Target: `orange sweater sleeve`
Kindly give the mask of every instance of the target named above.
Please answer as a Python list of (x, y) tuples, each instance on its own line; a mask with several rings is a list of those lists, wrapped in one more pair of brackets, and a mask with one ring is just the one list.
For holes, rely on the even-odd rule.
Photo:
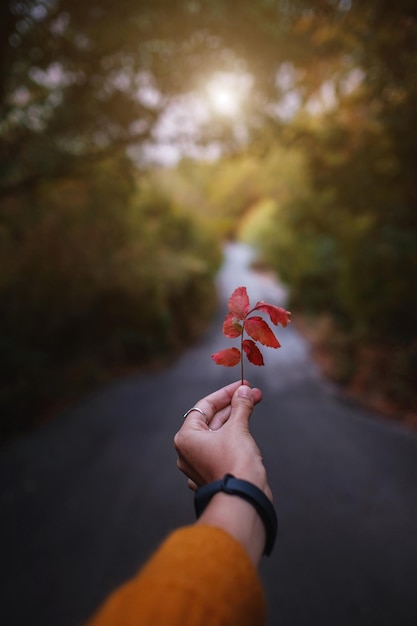
[(212, 526), (194, 525), (173, 532), (145, 565), (138, 575), (113, 592), (87, 626), (262, 626), (266, 620), (265, 598), (257, 571), (241, 545), (223, 530)]

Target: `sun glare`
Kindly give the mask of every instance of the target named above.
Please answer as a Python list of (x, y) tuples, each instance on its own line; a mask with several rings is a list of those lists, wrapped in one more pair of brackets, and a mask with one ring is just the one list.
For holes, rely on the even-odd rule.
[(218, 73), (207, 83), (206, 90), (210, 104), (217, 113), (228, 116), (233, 116), (237, 114), (241, 108), (242, 102), (249, 89), (247, 78), (241, 75), (228, 73)]
[(236, 113), (239, 107), (239, 103), (237, 95), (228, 87), (213, 83), (208, 86), (208, 91), (211, 104), (217, 112), (227, 115), (232, 115)]

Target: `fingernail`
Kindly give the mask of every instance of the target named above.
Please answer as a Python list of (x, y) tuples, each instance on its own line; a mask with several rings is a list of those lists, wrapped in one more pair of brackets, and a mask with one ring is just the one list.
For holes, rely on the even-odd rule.
[(251, 399), (252, 397), (252, 390), (250, 387), (246, 386), (240, 386), (238, 389), (237, 394), (238, 396), (247, 398)]

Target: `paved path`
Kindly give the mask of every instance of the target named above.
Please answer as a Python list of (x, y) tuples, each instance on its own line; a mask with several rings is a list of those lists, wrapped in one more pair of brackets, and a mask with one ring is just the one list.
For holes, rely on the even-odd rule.
[[(182, 413), (197, 399), (221, 385), (238, 377), (238, 372), (213, 365), (209, 354), (230, 344), (220, 333), (227, 298), (235, 286), (246, 285), (252, 300), (263, 299), (285, 305), (285, 291), (275, 283), (248, 270), (249, 253), (244, 247), (230, 246), (226, 266), (218, 278), (222, 307), (204, 339), (180, 358), (170, 369), (158, 374), (135, 376), (107, 387), (62, 414), (36, 434), (15, 441), (1, 451), (0, 468), (0, 624), (7, 626), (78, 626), (112, 587), (133, 573), (170, 529), (193, 520), (192, 497), (181, 474), (176, 471), (172, 437), (181, 422)], [(280, 519), (280, 533), (276, 551), (260, 566), (270, 608), (269, 626), (417, 626), (417, 436), (410, 431), (342, 402), (330, 386), (322, 381), (310, 359), (305, 341), (290, 327), (279, 332), (283, 348), (267, 351), (266, 368), (247, 367), (247, 377), (264, 391), (264, 400), (255, 410), (252, 429), (264, 453)]]

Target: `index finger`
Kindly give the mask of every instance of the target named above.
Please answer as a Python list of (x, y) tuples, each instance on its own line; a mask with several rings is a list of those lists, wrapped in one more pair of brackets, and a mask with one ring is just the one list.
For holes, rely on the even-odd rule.
[[(203, 423), (208, 427), (211, 423), (214, 417), (216, 417), (215, 424), (217, 429), (224, 423), (225, 423), (230, 415), (232, 398), (237, 388), (242, 384), (240, 380), (223, 387), (219, 389), (200, 400), (194, 405), (197, 409), (189, 413), (186, 421), (190, 425), (201, 427)], [(199, 413), (198, 408), (202, 411), (206, 417)], [(244, 381), (244, 384), (249, 385), (248, 381)]]

